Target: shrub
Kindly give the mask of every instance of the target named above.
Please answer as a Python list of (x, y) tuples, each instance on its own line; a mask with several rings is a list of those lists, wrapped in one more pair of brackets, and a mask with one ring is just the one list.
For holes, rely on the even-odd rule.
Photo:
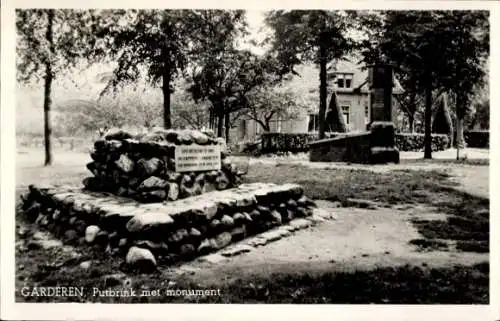
[(473, 130), (469, 131), (465, 131), (464, 133), (464, 137), (466, 144), (469, 147), (482, 148), (489, 148), (489, 131), (487, 130)]
[[(416, 133), (398, 133), (395, 137), (396, 143), (396, 147), (401, 151), (422, 151), (424, 148), (424, 134)], [(432, 134), (432, 146), (431, 144), (432, 151), (439, 151), (444, 150), (448, 148), (449, 142), (449, 137), (444, 134)]]
[[(264, 133), (261, 135), (262, 145), (262, 153), (293, 152), (305, 152), (309, 150), (308, 143), (318, 140), (318, 134), (314, 132), (309, 133)], [(324, 133), (328, 137), (334, 137), (341, 133)]]
[[(262, 141), (262, 153), (294, 152), (305, 152), (309, 150), (308, 143), (316, 141), (318, 137), (317, 133), (263, 133), (261, 137)], [(397, 133), (395, 136), (395, 146), (401, 151), (422, 151), (424, 148), (424, 134), (416, 133)], [(432, 134), (432, 150), (435, 151), (445, 150), (449, 144), (449, 139), (447, 135), (443, 134)], [(335, 137), (345, 133), (325, 133), (327, 137)]]
[[(432, 126), (432, 133), (441, 134), (446, 134), (451, 139), (453, 135), (453, 127), (449, 109), (447, 103), (446, 95), (444, 93), (441, 97), (440, 103), (436, 112)], [(449, 141), (449, 148), (451, 145), (451, 141)]]

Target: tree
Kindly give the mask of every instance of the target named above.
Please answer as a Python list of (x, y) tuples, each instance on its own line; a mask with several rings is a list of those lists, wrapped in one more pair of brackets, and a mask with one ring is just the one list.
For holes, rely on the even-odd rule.
[(284, 121), (297, 119), (300, 114), (300, 109), (305, 107), (296, 102), (298, 101), (295, 93), (290, 88), (284, 88), (267, 86), (256, 88), (250, 92), (248, 99), (247, 107), (245, 109), (245, 116), (249, 119), (256, 121), (262, 128), (266, 132), (271, 131), (271, 122), (274, 120)]
[(327, 131), (332, 132), (347, 132), (347, 127), (339, 105), (338, 98), (336, 92), (334, 91), (331, 96), (330, 104), (329, 107), (329, 111), (327, 112), (326, 119), (325, 123)]
[(134, 86), (126, 86), (116, 96), (108, 94), (97, 99), (81, 100), (70, 100), (65, 102), (66, 107), (60, 121), (65, 124), (66, 130), (73, 134), (79, 133), (87, 135), (101, 128), (108, 127), (119, 127), (150, 128), (160, 125), (157, 120), (161, 119), (162, 109), (160, 105), (159, 97), (155, 97), (151, 91), (145, 88), (141, 90)]
[(266, 59), (259, 57), (247, 50), (228, 49), (222, 52), (214, 51), (208, 52), (199, 59), (195, 67), (191, 79), (192, 85), (188, 90), (196, 101), (207, 99), (211, 104), (211, 111), (217, 120), (217, 135), (222, 138), (225, 125), (225, 135), (227, 141), (229, 137), (229, 131), (231, 127), (231, 114), (238, 112), (244, 109), (248, 106), (248, 95), (251, 90), (265, 83), (268, 78), (266, 71), (268, 67), (268, 62)]
[(293, 10), (289, 11), (279, 10), (268, 13), (265, 19), (266, 24), (275, 32), (271, 39), (272, 51), (281, 65), (280, 72), (284, 74), (290, 72), (295, 73), (294, 66), (306, 62), (313, 62), (319, 66), (319, 95), (320, 99), (319, 112), (319, 139), (324, 138), (324, 123), (327, 104), (327, 72), (329, 63), (341, 58), (354, 48), (354, 41), (345, 35), (350, 25), (350, 20), (347, 14), (341, 11), (307, 10)]
[(453, 91), (455, 95), (455, 110), (457, 119), (456, 132), (457, 160), (459, 157), (459, 149), (465, 147), (465, 143), (463, 134), (464, 130), (464, 119), (473, 100), (475, 89), (484, 84), (485, 76), (486, 72), (485, 67), (489, 52), (489, 15), (487, 11), (474, 11), (464, 10), (462, 11), (448, 11), (442, 21), (445, 27), (443, 28), (445, 51), (444, 53), (448, 58), (446, 67), (448, 71), (445, 81), (445, 85)]
[(443, 94), (440, 98), (439, 102), (434, 118), (432, 125), (432, 133), (445, 134), (449, 137), (450, 143), (449, 141), (449, 146), (453, 146), (453, 126), (449, 108), (448, 109), (447, 95)]
[[(375, 41), (365, 42), (365, 61), (372, 61), (377, 59), (381, 62), (389, 62), (395, 64), (399, 69), (401, 74), (410, 74), (417, 92), (424, 94), (425, 108), (425, 141), (424, 158), (431, 158), (431, 117), (433, 101), (433, 96), (439, 96), (439, 91), (452, 90), (457, 96), (457, 119), (463, 119), (469, 96), (474, 83), (480, 81), (482, 73), (480, 68), (481, 62), (489, 42), (487, 28), (488, 21), (486, 13), (481, 11), (388, 11), (371, 16), (368, 21), (381, 21), (379, 24), (381, 32), (376, 33)], [(457, 123), (457, 131), (463, 131), (463, 120)]]
[(207, 128), (209, 124), (209, 102), (203, 101), (196, 103), (188, 92), (184, 91), (173, 95), (172, 113), (173, 125), (176, 128), (181, 128), (200, 129)]
[(163, 98), (163, 124), (165, 128), (170, 128), (172, 124), (171, 117), (171, 94), (174, 90), (173, 81), (187, 66), (190, 52), (190, 36), (192, 32), (194, 14), (193, 10), (100, 10), (96, 16), (98, 37), (103, 40), (99, 48), (99, 56), (102, 60), (116, 62), (116, 67), (102, 94), (108, 93), (111, 89), (115, 90), (121, 85), (136, 81), (144, 76), (150, 85), (161, 87)]
[(52, 84), (57, 75), (66, 70), (77, 67), (83, 57), (89, 58), (87, 49), (95, 43), (91, 31), (92, 22), (91, 17), (92, 11), (86, 10), (38, 9), (17, 9), (16, 14), (16, 24), (18, 39), (16, 44), (17, 62), (17, 80), (23, 83), (36, 82), (43, 78), (44, 94), (44, 124), (45, 166), (52, 165), (51, 127)]
[[(433, 94), (441, 85), (446, 63), (445, 49), (443, 43), (445, 37), (442, 31), (443, 27), (440, 21), (445, 14), (441, 11), (388, 11), (377, 14), (373, 20), (381, 19), (380, 30), (373, 41), (365, 42), (365, 63), (390, 63), (395, 65), (401, 75), (409, 74), (407, 85), (416, 99), (418, 93), (423, 94), (425, 108), (424, 125), (424, 158), (432, 158), (431, 139), (431, 120), (433, 100)], [(409, 114), (413, 116), (416, 109), (413, 97), (411, 96)]]

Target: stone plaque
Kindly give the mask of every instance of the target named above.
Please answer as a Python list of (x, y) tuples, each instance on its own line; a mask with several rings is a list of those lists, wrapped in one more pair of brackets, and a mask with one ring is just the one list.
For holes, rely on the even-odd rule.
[(175, 162), (176, 172), (201, 171), (219, 170), (221, 167), (221, 145), (198, 145), (194, 144), (192, 145), (184, 145), (176, 146), (175, 151)]

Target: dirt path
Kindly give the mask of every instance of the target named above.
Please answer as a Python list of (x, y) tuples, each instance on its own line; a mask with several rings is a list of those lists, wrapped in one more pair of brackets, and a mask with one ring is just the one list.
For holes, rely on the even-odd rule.
[[(432, 212), (429, 208), (415, 207), (410, 209), (400, 210), (389, 208), (372, 210), (353, 208), (343, 208), (329, 209), (336, 214), (336, 219), (323, 222), (304, 230), (297, 231), (293, 235), (254, 249), (249, 252), (215, 263), (203, 262), (199, 260), (186, 264), (170, 273), (188, 274), (190, 279), (201, 284), (213, 284), (251, 278), (255, 276), (269, 276), (275, 273), (285, 274), (304, 273), (310, 274), (337, 271), (350, 271), (369, 270), (379, 267), (393, 267), (407, 264), (434, 267), (446, 267), (455, 264), (471, 265), (476, 263), (488, 261), (488, 254), (458, 252), (454, 250), (442, 251), (422, 252), (407, 242), (421, 237), (410, 221), (411, 218), (444, 219), (444, 215)], [(320, 206), (328, 206), (327, 202), (320, 202)]]

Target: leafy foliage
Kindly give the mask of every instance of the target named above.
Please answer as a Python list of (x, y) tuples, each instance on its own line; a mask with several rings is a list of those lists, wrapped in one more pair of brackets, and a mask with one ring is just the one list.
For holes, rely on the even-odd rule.
[(274, 32), (273, 38), (269, 40), (272, 44), (271, 52), (279, 63), (279, 74), (295, 73), (294, 67), (302, 63), (311, 62), (319, 65), (320, 74), (319, 139), (324, 137), (324, 124), (327, 102), (327, 64), (341, 58), (354, 48), (354, 41), (345, 34), (351, 25), (351, 20), (348, 13), (341, 11), (307, 10), (276, 10), (267, 14), (265, 22)]
[(255, 121), (262, 127), (264, 131), (269, 132), (271, 127), (271, 121), (274, 120), (285, 121), (297, 119), (300, 115), (301, 109), (305, 108), (296, 97), (296, 93), (289, 88), (276, 86), (274, 87), (267, 86), (257, 88), (251, 91), (249, 95), (245, 115), (246, 117)]
[[(402, 79), (402, 85), (410, 92), (406, 103), (401, 104), (407, 109), (409, 117), (414, 117), (419, 94), (424, 94), (425, 109), (425, 124), (426, 142), (425, 157), (431, 158), (431, 112), (433, 101), (433, 93), (436, 89), (442, 91), (453, 91), (457, 96), (456, 105), (459, 122), (463, 122), (463, 118), (469, 95), (473, 92), (474, 85), (481, 81), (484, 74), (484, 58), (487, 54), (487, 48), (489, 44), (488, 19), (488, 12), (480, 11), (388, 11), (372, 13), (364, 13), (358, 20), (368, 22), (375, 30), (373, 39), (364, 41), (364, 60), (368, 63), (392, 63), (396, 66)], [(463, 132), (463, 126), (459, 126), (458, 130)]]
[[(438, 107), (434, 117), (434, 120), (432, 126), (432, 133), (445, 134), (451, 139), (453, 135), (453, 126), (451, 117), (447, 102), (447, 95), (442, 95), (439, 101)], [(450, 142), (450, 146), (454, 143)]]
[(327, 111), (325, 122), (326, 132), (347, 132), (347, 127), (339, 105), (338, 98), (336, 92), (332, 92), (331, 98), (328, 113)]
[(16, 10), (17, 41), (16, 45), (17, 63), (17, 80), (22, 83), (37, 82), (43, 78), (44, 85), (44, 129), (45, 165), (51, 165), (52, 161), (51, 137), (52, 127), (51, 129), (52, 82), (56, 76), (69, 69), (76, 67), (85, 56), (89, 60), (92, 56), (88, 50), (95, 42), (92, 32), (92, 11), (88, 10), (50, 9), (29, 9), (25, 10)]
[(235, 113), (249, 106), (248, 97), (250, 91), (264, 84), (267, 80), (268, 75), (266, 72), (268, 64), (267, 60), (254, 54), (247, 50), (239, 50), (229, 48), (222, 52), (210, 52), (200, 57), (197, 65), (192, 70), (193, 75), (191, 79), (192, 85), (188, 90), (196, 101), (207, 99), (211, 104), (211, 110), (218, 120), (218, 125), (217, 134), (221, 138), (223, 123), (226, 122), (226, 139), (230, 125), (230, 116)]
[[(69, 68), (79, 67), (84, 58), (88, 60), (88, 48), (95, 44), (95, 38), (91, 35), (93, 10), (83, 10), (61, 9), (54, 10), (46, 9), (16, 9), (16, 18), (17, 40), (16, 44), (17, 64), (17, 81), (24, 83), (28, 83), (33, 80), (37, 81), (43, 79), (46, 75), (46, 65), (50, 63), (53, 78)], [(46, 37), (48, 23), (48, 16), (52, 11), (52, 45)]]

